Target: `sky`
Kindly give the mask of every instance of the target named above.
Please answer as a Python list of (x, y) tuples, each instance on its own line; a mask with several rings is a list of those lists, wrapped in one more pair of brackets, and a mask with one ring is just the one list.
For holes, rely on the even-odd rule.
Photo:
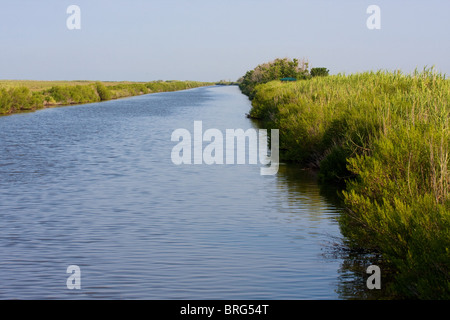
[[(236, 80), (258, 64), (284, 57), (308, 60), (310, 67), (327, 67), (331, 74), (383, 70), (400, 70), (406, 73), (433, 66), (440, 72), (450, 75), (450, 0), (406, 1), (388, 0), (188, 0), (0, 0), (0, 79), (136, 81), (171, 80), (196, 80), (201, 81)], [(80, 7), (80, 29), (70, 30), (67, 26), (67, 9), (71, 4)], [(370, 4), (380, 7), (380, 29), (369, 29), (366, 23), (371, 14), (366, 12)]]

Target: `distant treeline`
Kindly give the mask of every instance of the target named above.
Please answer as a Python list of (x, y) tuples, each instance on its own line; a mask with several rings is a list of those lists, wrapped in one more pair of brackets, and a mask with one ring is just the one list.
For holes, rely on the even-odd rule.
[(250, 70), (242, 77), (237, 81), (242, 92), (247, 95), (251, 99), (253, 99), (255, 92), (255, 87), (259, 84), (267, 83), (274, 80), (278, 80), (286, 78), (290, 78), (293, 80), (304, 80), (319, 76), (329, 76), (329, 69), (322, 67), (318, 67), (308, 70), (310, 64), (305, 60), (303, 60), (283, 58), (284, 59), (276, 59), (270, 62), (261, 64), (252, 70)]
[(98, 82), (80, 85), (58, 85), (37, 91), (32, 91), (28, 87), (23, 86), (4, 88), (0, 88), (0, 114), (9, 114), (24, 111), (31, 111), (51, 106), (88, 103), (139, 95), (151, 93), (182, 90), (209, 85), (213, 85), (213, 83), (209, 83), (193, 81), (154, 81), (156, 82), (136, 83), (118, 83)]
[[(267, 128), (279, 128), (281, 156), (283, 160), (295, 162), (304, 167), (318, 168), (322, 182), (341, 181), (345, 186), (342, 194), (347, 210), (340, 216), (340, 227), (349, 247), (360, 252), (379, 253), (382, 261), (372, 261), (373, 265), (382, 263), (382, 273), (387, 276), (387, 269), (395, 277), (389, 292), (393, 297), (429, 299), (450, 299), (450, 80), (432, 70), (426, 70), (408, 75), (397, 72), (370, 72), (347, 75), (336, 75), (286, 83), (273, 81), (251, 87), (252, 101), (251, 117), (261, 119)], [(262, 73), (261, 78), (273, 76)]]

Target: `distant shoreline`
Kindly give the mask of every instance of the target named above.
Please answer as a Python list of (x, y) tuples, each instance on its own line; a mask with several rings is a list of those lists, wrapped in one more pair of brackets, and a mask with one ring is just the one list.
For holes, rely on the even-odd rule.
[(206, 86), (214, 85), (223, 83), (191, 81), (168, 81), (136, 82), (122, 81), (124, 82), (92, 81), (87, 80), (83, 81), (79, 80), (75, 81), (46, 81), (24, 80), (0, 80), (0, 116), (4, 116), (13, 114), (31, 112), (41, 109), (85, 104), (118, 99), (147, 94), (165, 92), (177, 91)]

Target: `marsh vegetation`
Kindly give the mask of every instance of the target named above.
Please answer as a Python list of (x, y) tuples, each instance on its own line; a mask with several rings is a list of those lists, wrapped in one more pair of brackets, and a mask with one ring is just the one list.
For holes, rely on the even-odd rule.
[(51, 106), (77, 104), (96, 102), (144, 94), (162, 92), (174, 91), (188, 89), (213, 84), (211, 83), (192, 81), (164, 81), (142, 82), (116, 82), (84, 81), (12, 81), (2, 80), (0, 83), (0, 114), (8, 114), (26, 111), (31, 111)]
[(380, 253), (386, 266), (395, 277), (390, 290), (392, 296), (405, 298), (446, 299), (450, 297), (450, 177), (449, 163), (450, 141), (449, 119), (450, 115), (450, 81), (432, 69), (425, 69), (411, 74), (383, 71), (309, 78), (291, 83), (276, 81), (247, 84), (241, 81), (242, 92), (249, 93), (252, 101), (251, 117), (261, 119), (268, 128), (279, 128), (282, 159), (297, 163), (301, 166), (316, 169), (324, 183), (340, 183), (344, 186), (341, 195), (345, 202), (346, 212), (341, 215), (340, 222), (342, 233), (346, 237), (349, 248)]

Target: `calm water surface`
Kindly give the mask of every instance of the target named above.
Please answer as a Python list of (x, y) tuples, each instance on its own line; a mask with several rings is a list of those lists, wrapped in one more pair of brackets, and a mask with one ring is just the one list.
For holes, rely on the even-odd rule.
[[(185, 128), (192, 132), (194, 120), (203, 120), (203, 129), (251, 128), (254, 124), (244, 116), (250, 110), (250, 103), (237, 87), (208, 87), (177, 92), (154, 94), (100, 103), (42, 110), (32, 113), (0, 117), (0, 299), (314, 299), (345, 299), (339, 292), (345, 282), (352, 278), (342, 267), (344, 261), (326, 253), (340, 235), (337, 217), (340, 209), (320, 191), (314, 178), (300, 170), (282, 164), (276, 176), (260, 176), (260, 165), (173, 165), (170, 156), (175, 142), (171, 142), (171, 133), (178, 128)], [(81, 269), (81, 290), (69, 290), (66, 286), (68, 265), (78, 265)]]

